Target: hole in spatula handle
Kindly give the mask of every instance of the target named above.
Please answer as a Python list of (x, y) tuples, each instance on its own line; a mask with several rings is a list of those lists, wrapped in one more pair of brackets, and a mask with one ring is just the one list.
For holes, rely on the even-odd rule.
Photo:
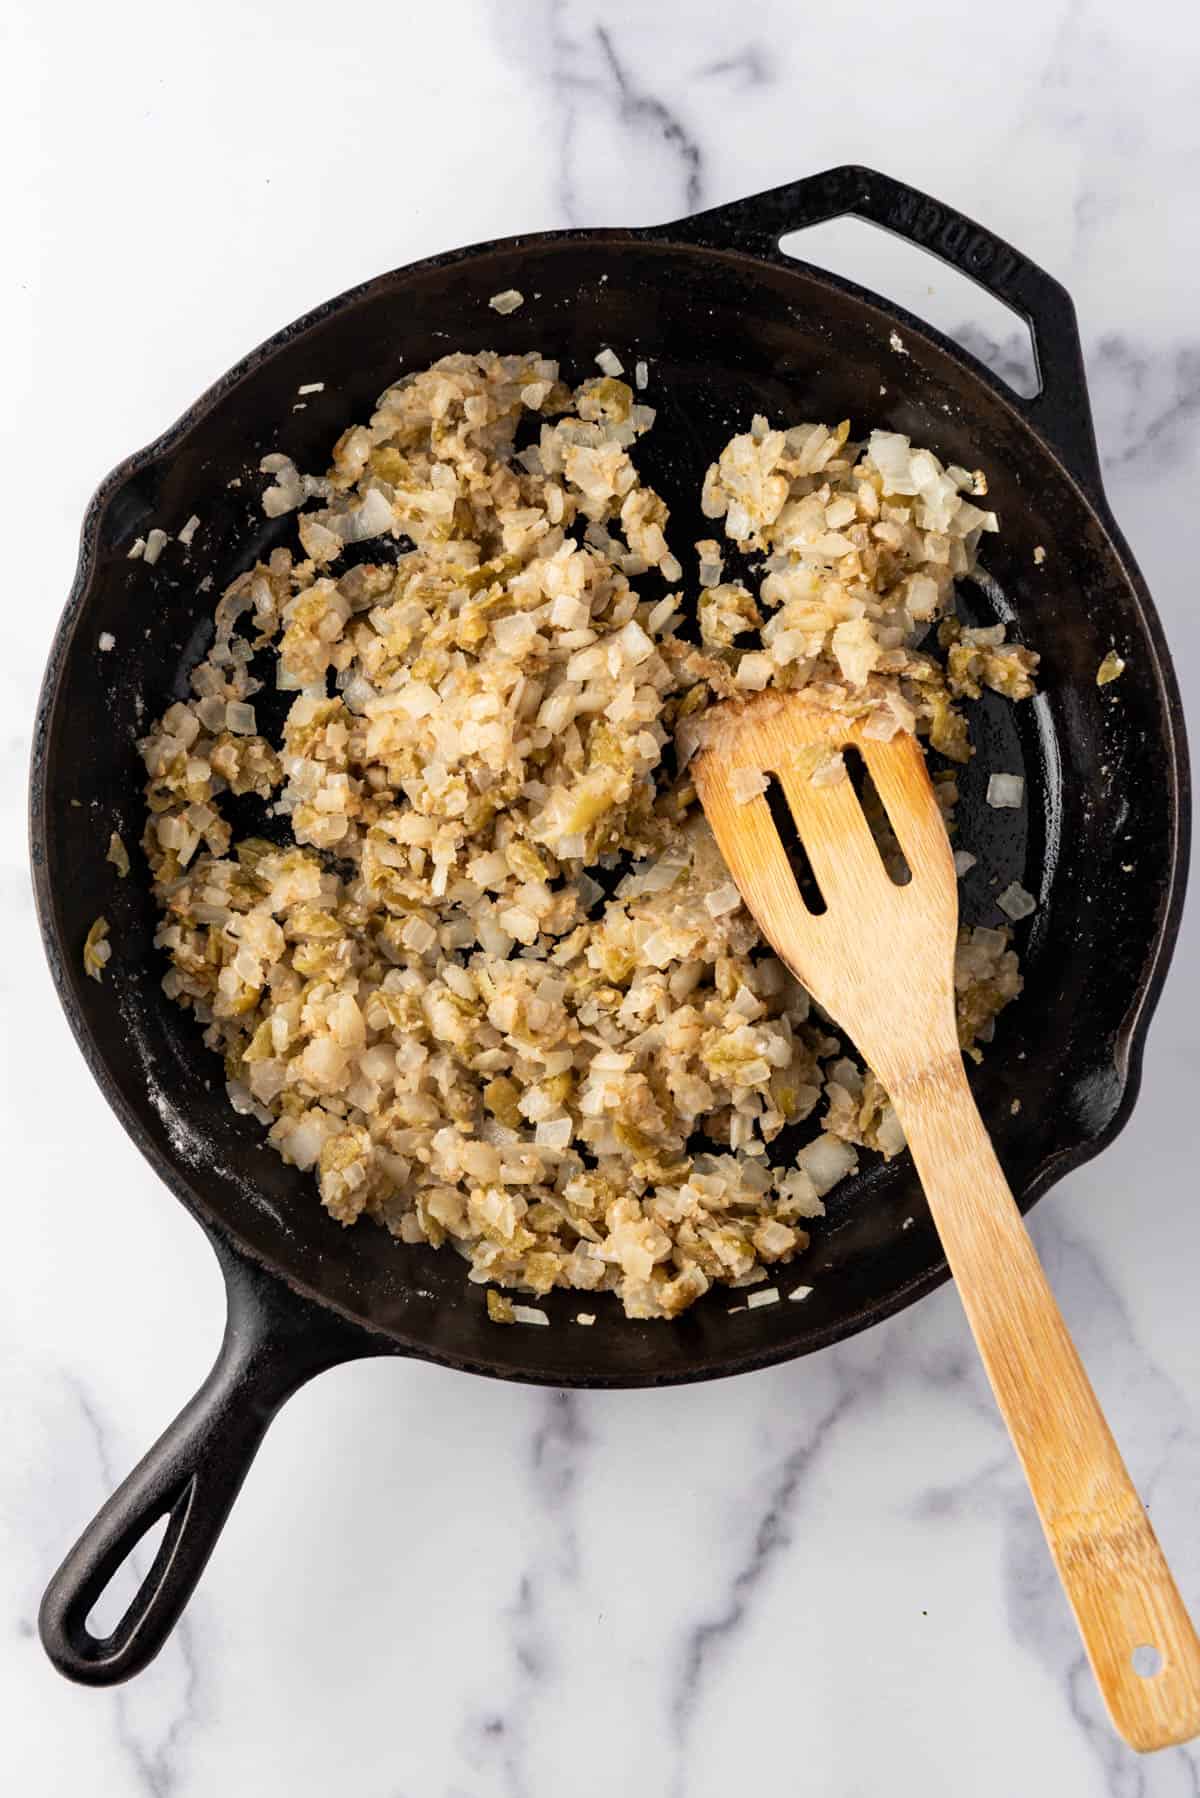
[(1131, 1662), (1134, 1672), (1141, 1678), (1152, 1679), (1162, 1671), (1164, 1663), (1162, 1653), (1152, 1644), (1140, 1644), (1134, 1648), (1131, 1657)]

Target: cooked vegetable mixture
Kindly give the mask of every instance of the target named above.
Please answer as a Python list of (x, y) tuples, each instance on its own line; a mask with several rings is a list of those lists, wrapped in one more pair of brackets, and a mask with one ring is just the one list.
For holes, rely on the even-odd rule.
[[(703, 484), (702, 507), (723, 535), (701, 540), (688, 575), (668, 545), (666, 504), (640, 481), (631, 453), (655, 413), (612, 374), (569, 389), (543, 357), (457, 354), (387, 390), (370, 421), (343, 433), (327, 475), (304, 475), (282, 454), (265, 458), (267, 515), (298, 511), (296, 543), (237, 579), (218, 601), (214, 647), (192, 675), (193, 698), (172, 706), (141, 745), (148, 774), (146, 848), (161, 909), (167, 992), (194, 1011), (224, 1063), (233, 1106), (260, 1118), (281, 1157), (313, 1173), (322, 1203), (344, 1225), (369, 1216), (405, 1241), (452, 1245), (474, 1281), (540, 1295), (557, 1286), (616, 1291), (631, 1318), (674, 1317), (716, 1282), (745, 1287), (803, 1253), (826, 1194), (870, 1151), (892, 1157), (904, 1144), (893, 1108), (760, 938), (721, 862), (687, 773), (705, 710), (725, 695), (807, 685), (884, 737), (915, 729), (953, 764), (971, 753), (961, 702), (990, 687), (1017, 701), (1031, 693), (1036, 657), (994, 629), (963, 630), (954, 617), (954, 585), (997, 520), (977, 504), (984, 480), (884, 431), (853, 443), (848, 424), (753, 425), (725, 446)], [(1021, 985), (1006, 931), (964, 928), (957, 957), (960, 1038), (970, 1047)], [(251, 657), (271, 652), (276, 687), (295, 694), (279, 742), (259, 732)], [(234, 841), (221, 796), (254, 793), (270, 806), (265, 836)], [(786, 1127), (806, 1124), (811, 1140), (777, 1167), (771, 1149)], [(948, 814), (956, 791), (946, 771), (934, 777)]]

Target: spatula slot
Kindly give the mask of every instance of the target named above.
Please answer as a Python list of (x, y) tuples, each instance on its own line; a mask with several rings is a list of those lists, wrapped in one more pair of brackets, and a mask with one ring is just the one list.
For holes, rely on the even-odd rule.
[(777, 773), (767, 772), (768, 785), (764, 796), (770, 812), (772, 821), (783, 847), (805, 907), (812, 916), (821, 916), (827, 911), (827, 905)]
[(896, 886), (907, 886), (912, 878), (912, 872), (865, 759), (856, 744), (847, 744), (842, 751), (848, 776), (888, 875)]

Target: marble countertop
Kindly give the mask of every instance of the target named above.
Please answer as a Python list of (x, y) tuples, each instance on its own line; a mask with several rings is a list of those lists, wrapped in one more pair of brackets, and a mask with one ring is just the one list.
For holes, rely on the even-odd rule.
[[(1180, 4), (1016, 0), (999, 16), (949, 0), (818, 12), (779, 0), (637, 6), (630, 0), (444, 0), (435, 8), (211, 0), (203, 7), (10, 0), (1, 31), (11, 82), (0, 125), (8, 194), (0, 315), (5, 342), (6, 619), (12, 646), (0, 665), (0, 1126), (8, 1158), (0, 1298), (0, 1783), (23, 1798), (198, 1798), (216, 1792), (401, 1798), (587, 1798), (607, 1792), (704, 1798), (760, 1784), (823, 1798), (1187, 1797), (1200, 1790), (1197, 1747), (1138, 1761), (1109, 1731), (952, 1289), (832, 1352), (749, 1378), (663, 1393), (570, 1394), (503, 1387), (415, 1364), (361, 1363), (324, 1376), (288, 1405), (265, 1444), (182, 1627), (145, 1677), (112, 1692), (73, 1688), (52, 1672), (34, 1634), (40, 1590), (70, 1540), (204, 1375), (219, 1338), (223, 1302), (212, 1254), (109, 1115), (68, 1036), (37, 945), (24, 846), (24, 783), (36, 682), (73, 567), (77, 529), (90, 489), (248, 347), (328, 293), (442, 247), (524, 230), (664, 219), (845, 160), (868, 161), (962, 207), (1066, 281), (1080, 314), (1111, 501), (1156, 595), (1197, 724), (1199, 530), (1200, 20)], [(1121, 1141), (1041, 1203), (1032, 1229), (1184, 1592), (1200, 1614), (1200, 1209), (1196, 1202), (1199, 938), (1194, 906), (1151, 1034), (1142, 1103)], [(850, 226), (805, 247), (1017, 366), (1022, 335), (934, 263), (915, 267), (876, 233)]]

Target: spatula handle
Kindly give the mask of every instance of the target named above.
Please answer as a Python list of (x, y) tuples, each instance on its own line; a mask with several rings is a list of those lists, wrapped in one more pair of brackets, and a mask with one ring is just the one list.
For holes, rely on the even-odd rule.
[(1114, 1726), (1133, 1748), (1147, 1752), (1200, 1735), (1200, 1643), (1080, 1360), (975, 1105), (958, 1055), (891, 1092), (995, 1396), (1020, 1458), (1051, 1550)]

